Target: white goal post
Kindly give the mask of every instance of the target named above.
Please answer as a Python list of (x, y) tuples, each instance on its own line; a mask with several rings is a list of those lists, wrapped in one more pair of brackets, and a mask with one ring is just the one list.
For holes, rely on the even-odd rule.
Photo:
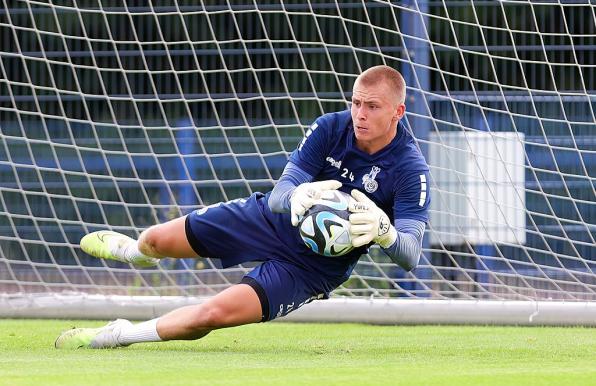
[(443, 323), (596, 325), (596, 98), (596, 8), (587, 1), (263, 1), (216, 2), (212, 1), (31, 0), (0, 3), (0, 317), (79, 318), (150, 318), (182, 304), (196, 303), (239, 281), (251, 265), (220, 270), (217, 259), (166, 259), (158, 268), (138, 270), (124, 264), (95, 259), (81, 252), (78, 242), (85, 233), (108, 228), (135, 237), (148, 227), (207, 205), (270, 190), (311, 122), (323, 113), (347, 109), (353, 81), (363, 68), (385, 63), (401, 71), (407, 83), (406, 121), (431, 168), (431, 219), (427, 227), (420, 265), (412, 272), (403, 272), (377, 248), (361, 258), (350, 279), (333, 293), (332, 299), (314, 302), (289, 315), (287, 320), (387, 323)]

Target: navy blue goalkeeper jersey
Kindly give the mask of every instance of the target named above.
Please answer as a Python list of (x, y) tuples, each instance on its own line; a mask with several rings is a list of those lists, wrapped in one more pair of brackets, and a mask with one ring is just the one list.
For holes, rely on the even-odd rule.
[[(352, 189), (357, 189), (364, 193), (392, 219), (411, 219), (428, 222), (429, 190), (429, 170), (425, 160), (405, 126), (399, 121), (397, 134), (390, 144), (374, 154), (370, 155), (357, 148), (350, 110), (340, 112), (327, 114), (317, 119), (307, 132), (304, 138), (290, 157), (290, 161), (314, 177), (314, 181), (335, 179), (342, 183), (340, 190), (349, 194)], [(298, 228), (292, 226), (289, 213), (272, 213), (267, 205), (263, 213), (269, 222), (273, 224), (278, 237), (300, 255), (306, 258), (314, 253), (307, 248), (299, 235)], [(344, 264), (348, 260), (355, 262), (367, 249), (363, 246), (342, 257), (327, 258), (317, 255), (315, 259), (343, 260)]]
[[(270, 193), (266, 195), (257, 192), (246, 198), (217, 204), (194, 211), (187, 217), (185, 225), (188, 241), (199, 256), (220, 258), (223, 268), (251, 261), (265, 261), (247, 275), (245, 283), (255, 288), (263, 309), (263, 320), (269, 320), (286, 314), (312, 300), (327, 297), (331, 291), (348, 279), (359, 257), (368, 250), (366, 245), (340, 257), (327, 257), (318, 255), (308, 248), (300, 237), (298, 228), (291, 225), (290, 213), (272, 213), (268, 204)], [(429, 202), (428, 185), (428, 167), (404, 125), (399, 123), (396, 137), (384, 148), (372, 155), (362, 152), (356, 147), (350, 112), (344, 111), (322, 116), (313, 124), (296, 150), (291, 154), (290, 161), (318, 180), (334, 179), (342, 182), (341, 190), (349, 194), (353, 188), (363, 192), (388, 214), (390, 219), (413, 219), (426, 222)]]

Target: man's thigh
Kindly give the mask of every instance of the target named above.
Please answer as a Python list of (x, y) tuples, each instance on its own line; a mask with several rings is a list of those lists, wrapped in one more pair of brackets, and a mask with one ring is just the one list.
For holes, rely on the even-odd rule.
[(284, 245), (277, 238), (274, 231), (263, 215), (260, 200), (264, 200), (262, 193), (256, 193), (245, 199), (240, 199), (214, 205), (197, 210), (188, 215), (186, 219), (185, 230), (187, 239), (194, 250), (199, 256), (217, 258), (221, 259), (223, 267), (227, 267), (249, 261), (263, 261), (276, 254), (283, 252)]
[(329, 292), (335, 288), (324, 278), (317, 274), (288, 262), (275, 260), (269, 260), (255, 268), (242, 279), (241, 283), (250, 285), (260, 298), (263, 312), (263, 321), (268, 321), (285, 315), (316, 299), (325, 299), (329, 297)]
[(142, 233), (139, 239), (139, 243), (145, 245), (145, 248), (149, 248), (150, 253), (146, 252), (152, 256), (160, 255), (160, 256), (176, 258), (197, 257), (196, 253), (189, 243), (185, 234), (185, 229), (186, 215), (167, 222), (150, 227)]
[(238, 284), (228, 288), (200, 304), (192, 305), (179, 308), (168, 313), (160, 318), (158, 324), (158, 333), (163, 340), (186, 339), (197, 339), (204, 336), (214, 329), (229, 327), (260, 322), (262, 318), (260, 300), (253, 288), (244, 284)]

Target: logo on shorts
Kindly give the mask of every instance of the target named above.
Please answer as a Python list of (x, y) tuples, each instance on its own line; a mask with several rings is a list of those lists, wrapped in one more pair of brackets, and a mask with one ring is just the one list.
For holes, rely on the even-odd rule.
[(378, 184), (376, 180), (375, 179), (377, 175), (380, 171), (381, 170), (378, 166), (373, 166), (370, 172), (364, 175), (362, 179), (362, 182), (365, 189), (368, 193), (372, 193), (376, 191), (378, 188)]

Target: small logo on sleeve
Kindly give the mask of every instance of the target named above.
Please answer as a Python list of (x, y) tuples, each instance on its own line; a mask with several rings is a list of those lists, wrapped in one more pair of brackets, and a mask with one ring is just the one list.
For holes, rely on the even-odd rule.
[(342, 160), (340, 160), (336, 161), (333, 157), (329, 156), (326, 159), (326, 161), (330, 163), (330, 165), (338, 169), (340, 169), (341, 168)]
[(377, 175), (380, 171), (381, 170), (378, 166), (373, 166), (370, 172), (364, 175), (362, 179), (362, 182), (366, 192), (371, 193), (375, 192), (378, 188), (378, 184), (376, 180), (375, 179)]

